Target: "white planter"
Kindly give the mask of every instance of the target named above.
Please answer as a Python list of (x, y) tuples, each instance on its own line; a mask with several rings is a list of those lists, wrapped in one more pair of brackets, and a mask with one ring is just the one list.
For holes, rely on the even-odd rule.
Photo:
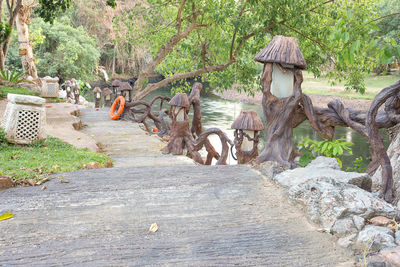
[(41, 90), (41, 96), (44, 97), (58, 97), (59, 95), (59, 82), (58, 84), (59, 79), (57, 77), (53, 78), (46, 76), (46, 77), (42, 79), (43, 83)]
[(2, 123), (6, 133), (6, 137), (10, 142), (22, 144), (27, 144), (32, 143), (38, 140), (46, 138), (44, 128), (46, 120), (45, 109), (43, 106), (45, 99), (35, 96), (31, 96), (8, 94), (8, 102)]

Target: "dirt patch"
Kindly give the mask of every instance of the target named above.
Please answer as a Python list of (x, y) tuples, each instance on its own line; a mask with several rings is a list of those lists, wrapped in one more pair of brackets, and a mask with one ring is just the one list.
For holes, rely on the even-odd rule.
[[(309, 95), (312, 101), (314, 106), (323, 107), (321, 108), (326, 108), (329, 102), (337, 99), (341, 100), (346, 108), (352, 108), (358, 110), (368, 110), (373, 100), (359, 99), (351, 99), (340, 97), (335, 96), (331, 96)], [(221, 93), (219, 92), (213, 92), (218, 96), (227, 100), (238, 101), (248, 103), (257, 104), (261, 104), (262, 96), (262, 92), (256, 92), (254, 96), (252, 96), (246, 93), (241, 93), (237, 91), (233, 90), (227, 90)]]

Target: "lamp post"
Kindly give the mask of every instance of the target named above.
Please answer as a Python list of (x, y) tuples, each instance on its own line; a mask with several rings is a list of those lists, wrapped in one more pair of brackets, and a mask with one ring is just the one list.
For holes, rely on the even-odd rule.
[(127, 102), (130, 102), (132, 97), (132, 94), (133, 90), (129, 83), (130, 82), (122, 82), (119, 87), (119, 90), (122, 96), (125, 98)]
[(103, 94), (103, 98), (104, 104), (106, 107), (111, 107), (111, 98), (112, 92), (109, 88), (105, 88), (102, 93)]
[(117, 79), (118, 80), (114, 80), (111, 84), (113, 96), (113, 100), (115, 100), (116, 97), (117, 99), (117, 91), (120, 86), (121, 82), (121, 81)]
[(101, 98), (101, 92), (102, 92), (100, 88), (99, 87), (95, 87), (93, 91), (94, 95), (95, 103), (95, 108), (100, 108)]
[(303, 80), (302, 70), (306, 68), (306, 63), (295, 38), (291, 37), (275, 36), (271, 42), (255, 57), (255, 61), (257, 61), (264, 64), (263, 75), (262, 73), (261, 82), (263, 90), (263, 97), (262, 102), (265, 124), (266, 141), (264, 150), (257, 159), (256, 162), (260, 163), (266, 161), (274, 161), (286, 168), (292, 168), (296, 167), (294, 160), (296, 155), (292, 139), (296, 116), (296, 110), (303, 97), (301, 89), (301, 84)]
[(73, 85), (73, 92), (75, 100), (75, 104), (79, 104), (80, 92), (80, 88), (78, 84), (77, 86), (76, 82), (74, 87)]
[(237, 158), (239, 164), (244, 164), (249, 162), (258, 156), (259, 131), (264, 130), (264, 126), (260, 119), (255, 111), (249, 110), (241, 111), (240, 114), (230, 127), (235, 129), (234, 136), (234, 142), (236, 150), (236, 154)]
[(72, 95), (71, 85), (72, 87), (71, 81), (68, 80), (65, 82), (66, 94), (67, 99), (71, 99), (73, 98)]

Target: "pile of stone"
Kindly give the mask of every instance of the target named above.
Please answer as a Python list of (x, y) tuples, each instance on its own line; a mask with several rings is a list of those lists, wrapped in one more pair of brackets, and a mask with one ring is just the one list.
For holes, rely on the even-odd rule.
[(338, 245), (351, 250), (362, 258), (366, 251), (375, 252), (366, 254), (379, 254), (372, 261), (393, 262), (393, 258), (398, 258), (397, 264), (400, 264), (400, 233), (397, 222), (400, 218), (398, 208), (380, 199), (376, 193), (370, 193), (372, 182), (370, 176), (364, 173), (348, 172), (341, 171), (336, 159), (324, 157), (318, 157), (306, 167), (285, 171), (279, 166), (272, 162), (265, 162), (259, 166), (259, 170), (266, 176), (287, 189), (289, 200), (302, 205), (310, 220), (320, 226), (323, 230), (336, 236)]

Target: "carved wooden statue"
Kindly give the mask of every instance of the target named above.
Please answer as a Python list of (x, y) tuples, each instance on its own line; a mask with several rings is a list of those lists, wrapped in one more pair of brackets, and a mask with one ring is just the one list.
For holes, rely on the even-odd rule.
[(93, 91), (95, 103), (95, 108), (100, 108), (101, 100), (101, 94), (102, 92), (100, 88), (99, 87), (95, 87)]
[(239, 116), (234, 122), (231, 127), (231, 128), (235, 129), (234, 136), (235, 137), (234, 141), (236, 152), (237, 160), (239, 164), (245, 164), (256, 158), (258, 155), (259, 131), (264, 130), (264, 126), (258, 116), (256, 112), (251, 110), (241, 111)]
[(111, 107), (111, 100), (112, 92), (109, 88), (105, 88), (102, 93), (104, 100), (103, 98), (104, 104), (107, 107)]

